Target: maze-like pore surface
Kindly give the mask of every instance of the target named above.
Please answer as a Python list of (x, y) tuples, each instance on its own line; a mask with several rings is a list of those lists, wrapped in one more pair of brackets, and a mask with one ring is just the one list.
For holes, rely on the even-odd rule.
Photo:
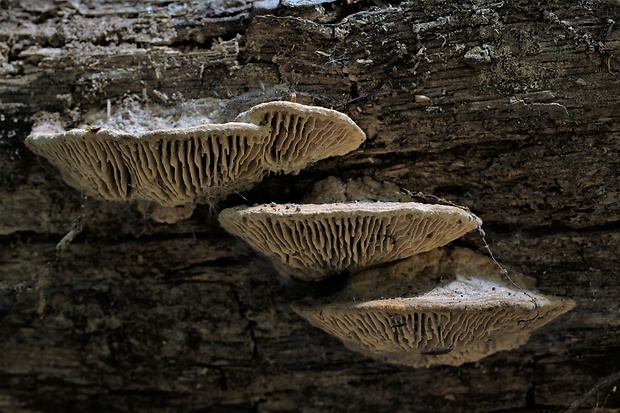
[[(525, 343), (531, 332), (573, 308), (574, 301), (543, 295), (531, 289), (523, 290), (507, 282), (492, 259), (462, 248), (433, 250), (389, 265), (363, 271), (352, 275), (343, 289), (329, 297), (317, 300), (307, 299), (294, 303), (293, 309), (312, 324), (337, 337), (349, 348), (365, 355), (393, 363), (419, 367), (440, 364), (456, 365), (476, 361), (497, 351), (513, 349)], [(512, 279), (523, 288), (531, 288), (531, 280), (511, 270)]]
[(34, 152), (45, 156), (60, 169), (68, 182), (92, 195), (98, 195), (104, 199), (114, 201), (139, 200), (149, 200), (164, 206), (174, 206), (193, 203), (202, 200), (215, 202), (232, 192), (246, 189), (263, 178), (261, 134), (256, 125), (236, 123), (219, 125), (206, 125), (201, 127), (167, 131), (156, 131), (137, 135), (125, 134), (112, 130), (102, 130), (95, 133), (84, 130), (73, 130), (60, 135), (30, 136), (26, 142)]
[(348, 116), (336, 111), (320, 107), (302, 105), (290, 102), (278, 101), (258, 105), (238, 116), (237, 121), (250, 122), (258, 125), (265, 129), (268, 135), (264, 160), (270, 169), (287, 173), (297, 173), (310, 163), (332, 156), (340, 156), (358, 148), (365, 139), (365, 134)]
[(537, 318), (531, 302), (524, 302), (523, 306), (456, 308), (439, 310), (417, 305), (414, 301), (408, 305), (405, 299), (400, 309), (390, 308), (392, 303), (385, 300), (357, 305), (335, 305), (323, 307), (319, 310), (297, 305), (296, 310), (312, 324), (341, 339), (348, 348), (366, 355), (399, 364), (421, 367), (436, 364), (458, 365), (478, 360), (497, 351), (514, 349), (526, 342), (530, 332), (556, 317), (563, 306), (544, 305)]
[(297, 278), (312, 280), (320, 279), (331, 274), (403, 258), (444, 245), (477, 227), (481, 223), (474, 215), (455, 207), (409, 203), (356, 203), (352, 204), (282, 205), (232, 208), (222, 211), (219, 218), (222, 225), (226, 230), (242, 238), (253, 248), (289, 268)]
[(271, 102), (258, 105), (240, 116), (237, 122), (205, 125), (199, 127), (164, 130), (135, 134), (131, 134), (109, 129), (77, 129), (67, 132), (51, 134), (33, 133), (24, 142), (34, 152), (47, 158), (60, 169), (67, 183), (92, 195), (113, 201), (141, 200), (154, 202), (162, 207), (190, 206), (200, 203), (215, 203), (232, 193), (249, 189), (269, 173), (296, 173), (308, 164), (331, 156), (342, 155), (359, 147), (366, 137), (359, 127), (345, 115), (332, 110), (287, 102)]

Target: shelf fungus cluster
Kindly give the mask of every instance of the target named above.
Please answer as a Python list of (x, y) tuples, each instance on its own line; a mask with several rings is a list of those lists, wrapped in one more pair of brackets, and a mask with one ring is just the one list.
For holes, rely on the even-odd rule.
[(514, 349), (526, 343), (531, 332), (573, 308), (574, 301), (543, 295), (534, 290), (532, 280), (511, 272), (511, 277), (517, 285), (508, 284), (492, 260), (469, 250), (460, 248), (449, 249), (443, 248), (416, 255), (392, 265), (360, 272), (353, 275), (342, 291), (328, 298), (316, 300), (306, 299), (293, 304), (293, 309), (312, 324), (337, 337), (350, 349), (371, 357), (396, 364), (420, 367), (442, 364), (456, 366), (469, 362), (474, 362), (498, 351)]
[(511, 272), (515, 285), (508, 284), (496, 263), (491, 259), (462, 248), (438, 248), (478, 227), (482, 222), (474, 215), (458, 207), (402, 202), (360, 202), (326, 204), (241, 206), (223, 210), (219, 217), (222, 226), (271, 259), (280, 270), (304, 280), (318, 280), (346, 270), (352, 273), (344, 290), (324, 299), (306, 299), (293, 304), (293, 310), (314, 325), (339, 338), (348, 348), (387, 362), (419, 367), (437, 364), (457, 365), (478, 360), (497, 351), (513, 349), (525, 343), (532, 331), (572, 308), (575, 304), (569, 300), (542, 295), (536, 292), (530, 279)]
[(70, 185), (85, 191), (89, 195), (112, 201), (141, 201), (144, 208), (151, 208), (156, 220), (168, 222), (187, 217), (198, 203), (216, 203), (232, 193), (249, 189), (269, 173), (297, 173), (307, 165), (327, 157), (343, 155), (357, 148), (365, 139), (365, 134), (350, 118), (339, 112), (319, 107), (277, 101), (260, 104), (238, 116), (234, 122), (132, 134), (110, 129), (89, 128), (57, 133), (33, 133), (24, 141), (32, 151), (43, 156), (60, 169), (64, 179)]
[[(399, 189), (369, 179), (345, 184), (333, 177), (317, 185), (306, 204), (240, 206), (223, 210), (219, 216), (220, 225), (269, 258), (282, 273), (305, 281), (316, 281), (338, 273), (351, 273), (344, 290), (322, 299), (307, 299), (294, 303), (292, 309), (314, 325), (339, 338), (349, 348), (380, 360), (417, 367), (439, 364), (456, 365), (476, 361), (497, 351), (512, 349), (525, 343), (532, 331), (574, 307), (573, 301), (539, 294), (530, 279), (511, 271), (512, 284), (508, 283), (495, 261), (465, 249), (441, 247), (481, 226), (480, 218), (459, 207), (403, 202)], [(45, 133), (35, 130), (26, 140), (26, 146), (58, 167), (67, 183), (93, 196), (112, 201), (138, 201), (141, 210), (150, 212), (153, 219), (168, 223), (189, 216), (197, 203), (216, 203), (232, 193), (248, 189), (271, 173), (297, 173), (310, 163), (357, 149), (366, 138), (362, 131), (350, 118), (336, 111), (289, 102), (263, 103), (238, 116), (234, 122), (132, 134), (104, 128), (75, 129), (67, 132)]]

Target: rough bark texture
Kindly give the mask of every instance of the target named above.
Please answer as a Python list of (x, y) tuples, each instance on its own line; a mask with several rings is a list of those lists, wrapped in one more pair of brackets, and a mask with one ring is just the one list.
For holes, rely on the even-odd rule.
[[(617, 1), (564, 2), (424, 1), (379, 8), (364, 0), (350, 6), (256, 8), (250, 0), (224, 0), (207, 4), (135, 1), (120, 4), (101, 2), (0, 1), (0, 412), (105, 411), (357, 412), (558, 411), (574, 402), (577, 411), (618, 411), (620, 403), (613, 375), (594, 389), (598, 380), (620, 371), (620, 205), (617, 201), (620, 184), (620, 7)], [(293, 299), (332, 292), (343, 280), (312, 284), (280, 280), (265, 262), (217, 227), (217, 208), (248, 202), (298, 201), (313, 182), (331, 175), (350, 179), (367, 175), (468, 206), (483, 219), (491, 248), (500, 261), (537, 278), (540, 291), (574, 298), (576, 309), (535, 333), (526, 346), (462, 366), (412, 369), (377, 362), (348, 351), (338, 341), (311, 327), (288, 308)], [(171, 106), (185, 99), (215, 98), (224, 101), (224, 120), (260, 101), (285, 98), (293, 91), (300, 102), (333, 107), (350, 115), (369, 136), (361, 149), (347, 156), (320, 162), (296, 176), (272, 176), (255, 190), (230, 199), (214, 210), (201, 206), (190, 219), (171, 226), (144, 219), (134, 206), (86, 200), (63, 182), (53, 167), (22, 146), (37, 111), (58, 112), (67, 124), (77, 124), (89, 109), (102, 109), (130, 93)], [(472, 234), (459, 243), (482, 251), (481, 239)], [(415, 94), (430, 96), (431, 103), (415, 103)]]

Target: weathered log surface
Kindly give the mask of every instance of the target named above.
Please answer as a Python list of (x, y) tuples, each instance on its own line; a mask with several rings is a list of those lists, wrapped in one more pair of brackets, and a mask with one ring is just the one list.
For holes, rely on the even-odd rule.
[[(620, 145), (620, 6), (614, 1), (575, 2), (483, 1), (400, 3), (384, 9), (363, 1), (351, 6), (260, 9), (249, 0), (227, 0), (200, 5), (165, 2), (56, 2), (0, 1), (0, 412), (92, 411), (306, 411), (435, 411), (557, 411), (580, 399), (600, 379), (620, 370), (620, 205), (618, 201)], [(320, 162), (297, 176), (271, 177), (253, 191), (231, 198), (217, 208), (245, 202), (298, 201), (313, 182), (331, 175), (350, 178), (367, 175), (468, 206), (483, 219), (491, 248), (500, 261), (537, 278), (540, 291), (574, 298), (577, 308), (539, 331), (518, 351), (498, 353), (476, 364), (415, 370), (371, 361), (345, 349), (338, 341), (309, 326), (289, 309), (290, 302), (310, 294), (328, 294), (341, 280), (314, 285), (280, 280), (267, 264), (217, 227), (216, 211), (201, 206), (190, 219), (171, 226), (143, 219), (134, 206), (82, 200), (79, 193), (62, 182), (56, 170), (22, 146), (35, 112), (58, 112), (67, 124), (77, 124), (89, 109), (99, 110), (129, 94), (174, 105), (186, 99), (214, 98), (227, 103), (221, 114), (224, 120), (260, 101), (289, 97), (284, 93), (296, 92), (298, 101), (334, 107), (350, 115), (369, 135), (361, 149), (344, 157)], [(620, 401), (613, 380), (580, 403), (579, 411), (619, 411)], [(481, 239), (472, 234), (459, 243), (482, 251)], [(430, 96), (430, 104), (415, 103), (415, 94)], [(56, 246), (73, 227), (76, 238)]]

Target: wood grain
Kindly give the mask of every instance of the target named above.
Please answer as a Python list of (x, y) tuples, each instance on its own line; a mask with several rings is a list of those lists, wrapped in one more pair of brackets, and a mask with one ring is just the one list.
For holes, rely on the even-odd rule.
[[(196, 3), (135, 2), (130, 6), (109, 2), (1, 2), (0, 27), (0, 412), (98, 411), (373, 412), (433, 411), (438, 412), (558, 411), (579, 400), (577, 411), (617, 412), (620, 402), (613, 380), (586, 399), (582, 398), (599, 380), (617, 372), (620, 337), (620, 207), (618, 203), (620, 144), (620, 29), (620, 6), (614, 1), (577, 2), (487, 1), (395, 3), (383, 9), (363, 0), (351, 6), (325, 4), (323, 9), (279, 6), (271, 10), (254, 8), (251, 0)], [(363, 358), (300, 319), (288, 306), (304, 296), (326, 294), (341, 285), (342, 279), (313, 284), (280, 280), (268, 263), (217, 227), (217, 210), (241, 203), (299, 201), (314, 182), (332, 174), (344, 179), (368, 176), (465, 205), (484, 220), (487, 239), (499, 261), (537, 278), (541, 292), (574, 298), (577, 308), (535, 333), (525, 347), (462, 366), (411, 370)], [(222, 103), (221, 119), (227, 119), (261, 101), (285, 98), (293, 91), (300, 102), (336, 108), (352, 117), (369, 136), (361, 149), (343, 157), (320, 162), (294, 176), (271, 176), (253, 191), (229, 198), (214, 210), (201, 206), (189, 220), (168, 226), (144, 219), (134, 206), (82, 199), (79, 192), (65, 185), (54, 168), (22, 146), (37, 111), (57, 112), (68, 127), (80, 123), (89, 110), (104, 110), (109, 99), (114, 107), (129, 93), (172, 108), (192, 99), (212, 99)], [(73, 227), (78, 236), (60, 253), (55, 246)], [(459, 244), (482, 251), (482, 241), (472, 233)], [(416, 103), (415, 95), (429, 96), (430, 103)], [(165, 104), (154, 90), (171, 98)]]

